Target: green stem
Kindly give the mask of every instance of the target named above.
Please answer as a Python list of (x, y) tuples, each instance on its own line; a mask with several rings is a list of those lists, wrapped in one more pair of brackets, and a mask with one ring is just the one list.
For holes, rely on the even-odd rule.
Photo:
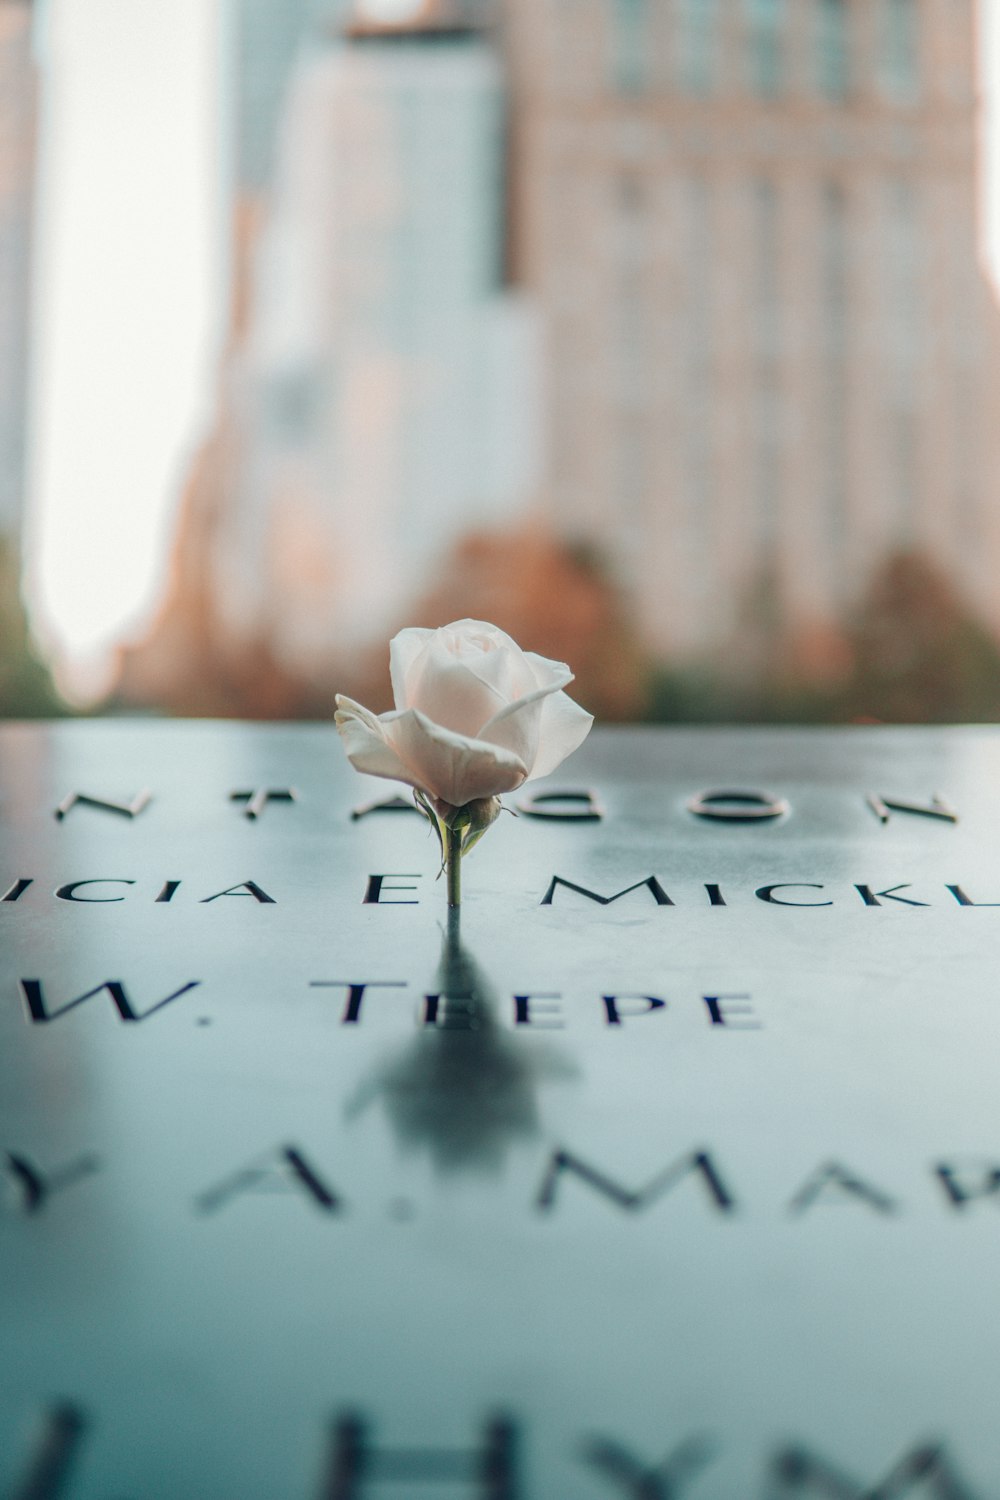
[(447, 903), (449, 908), (459, 908), (461, 903), (461, 857), (462, 831), (444, 826), (446, 879), (447, 883)]

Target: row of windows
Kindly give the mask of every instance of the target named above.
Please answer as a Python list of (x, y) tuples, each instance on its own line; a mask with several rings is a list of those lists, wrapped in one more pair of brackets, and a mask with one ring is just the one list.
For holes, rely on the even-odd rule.
[[(725, 25), (735, 14), (743, 32), (744, 85), (762, 97), (777, 97), (788, 87), (790, 67), (789, 46), (792, 12), (808, 4), (812, 83), (820, 93), (832, 99), (844, 98), (854, 86), (852, 15), (858, 12), (853, 0), (674, 0), (669, 9), (663, 0), (612, 0), (613, 36), (612, 81), (621, 92), (640, 93), (654, 84), (653, 63), (666, 18), (669, 22), (672, 82), (686, 94), (707, 95), (719, 88)], [(916, 97), (919, 80), (918, 0), (864, 0), (875, 12), (875, 76), (879, 87), (890, 97), (902, 101)]]

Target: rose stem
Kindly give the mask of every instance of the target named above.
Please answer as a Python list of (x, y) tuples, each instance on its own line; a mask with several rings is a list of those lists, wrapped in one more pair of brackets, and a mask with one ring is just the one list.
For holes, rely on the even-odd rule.
[(444, 830), (445, 838), (445, 856), (447, 887), (447, 903), (449, 908), (459, 908), (461, 901), (461, 853), (462, 831), (446, 826)]

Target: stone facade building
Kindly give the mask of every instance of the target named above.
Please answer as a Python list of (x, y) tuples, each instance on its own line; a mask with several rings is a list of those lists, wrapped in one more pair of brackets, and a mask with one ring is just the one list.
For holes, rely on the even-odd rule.
[(792, 633), (841, 619), (886, 554), (920, 550), (953, 575), (968, 603), (1000, 633), (1000, 318), (980, 261), (977, 208), (979, 170), (974, 0), (509, 0), (509, 67), (514, 127), (512, 270), (541, 310), (545, 335), (547, 466), (541, 500), (557, 529), (597, 542), (633, 593), (645, 639), (657, 653), (676, 657), (718, 649), (754, 598), (767, 592)]

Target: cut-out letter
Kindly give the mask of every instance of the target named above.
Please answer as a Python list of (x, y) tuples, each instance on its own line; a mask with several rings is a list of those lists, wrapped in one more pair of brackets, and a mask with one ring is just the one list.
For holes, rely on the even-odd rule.
[(450, 1496), (454, 1485), (468, 1486), (469, 1500), (517, 1500), (520, 1495), (516, 1474), (516, 1428), (506, 1415), (497, 1415), (486, 1423), (479, 1446), (470, 1450), (424, 1446), (416, 1448), (377, 1447), (369, 1442), (367, 1424), (357, 1413), (343, 1413), (332, 1425), (329, 1456), (320, 1493), (327, 1500), (363, 1500), (368, 1482), (410, 1486), (427, 1482), (437, 1486), (447, 1486)]
[(658, 1174), (642, 1188), (630, 1189), (566, 1150), (558, 1149), (551, 1157), (536, 1200), (536, 1206), (542, 1210), (550, 1210), (554, 1207), (559, 1181), (564, 1173), (572, 1173), (581, 1181), (602, 1194), (624, 1211), (640, 1211), (668, 1192), (687, 1175), (695, 1173), (699, 1176), (715, 1208), (721, 1212), (731, 1212), (737, 1205), (722, 1179), (708, 1151), (694, 1151), (680, 1158)]
[(887, 1215), (895, 1212), (897, 1206), (891, 1197), (848, 1171), (837, 1162), (830, 1162), (819, 1167), (792, 1198), (789, 1205), (790, 1213), (801, 1214), (810, 1208), (830, 1190), (851, 1196), (876, 1211)]
[(342, 1202), (298, 1148), (293, 1145), (284, 1145), (264, 1154), (197, 1197), (195, 1205), (201, 1214), (215, 1213), (241, 1194), (249, 1192), (259, 1193), (299, 1191), (325, 1212), (335, 1214), (342, 1210)]
[(257, 820), (262, 816), (269, 802), (294, 802), (298, 800), (298, 792), (293, 788), (263, 788), (253, 791), (236, 791), (230, 793), (230, 801), (245, 803), (244, 816), (250, 820)]
[(566, 821), (601, 821), (605, 815), (604, 809), (593, 790), (551, 790), (526, 795), (518, 800), (516, 806), (519, 813), (536, 819)]
[(19, 982), (29, 1019), (35, 1023), (46, 1023), (58, 1018), (106, 990), (114, 1004), (123, 1022), (135, 1022), (144, 1020), (199, 985), (202, 981), (192, 980), (141, 1012), (134, 1010), (124, 984), (121, 980), (104, 980), (90, 990), (54, 1009), (47, 1008), (42, 981), (38, 979), (21, 979)]
[(25, 1214), (39, 1213), (53, 1194), (72, 1185), (81, 1179), (98, 1171), (100, 1165), (95, 1155), (85, 1155), (54, 1169), (45, 1172), (22, 1153), (6, 1152), (3, 1158), (7, 1175), (17, 1188)]
[(131, 802), (125, 803), (97, 798), (84, 793), (72, 792), (65, 797), (55, 810), (55, 818), (61, 822), (75, 806), (85, 806), (110, 812), (132, 819), (137, 818), (152, 800), (152, 792), (144, 789), (138, 793)]
[(892, 812), (904, 812), (949, 822), (954, 824), (960, 820), (958, 814), (943, 798), (936, 794), (931, 799), (930, 804), (922, 804), (900, 799), (869, 793), (866, 799), (868, 805), (882, 824), (888, 823)]
[(787, 800), (769, 792), (744, 789), (722, 789), (700, 792), (690, 799), (687, 805), (689, 811), (694, 815), (705, 820), (731, 822), (756, 822), (776, 819), (785, 815), (791, 810)]
[(674, 903), (662, 887), (656, 876), (652, 875), (610, 896), (605, 896), (555, 874), (539, 904), (552, 905), (556, 888), (561, 886), (605, 906), (636, 890), (647, 886), (657, 905), (673, 907)]

